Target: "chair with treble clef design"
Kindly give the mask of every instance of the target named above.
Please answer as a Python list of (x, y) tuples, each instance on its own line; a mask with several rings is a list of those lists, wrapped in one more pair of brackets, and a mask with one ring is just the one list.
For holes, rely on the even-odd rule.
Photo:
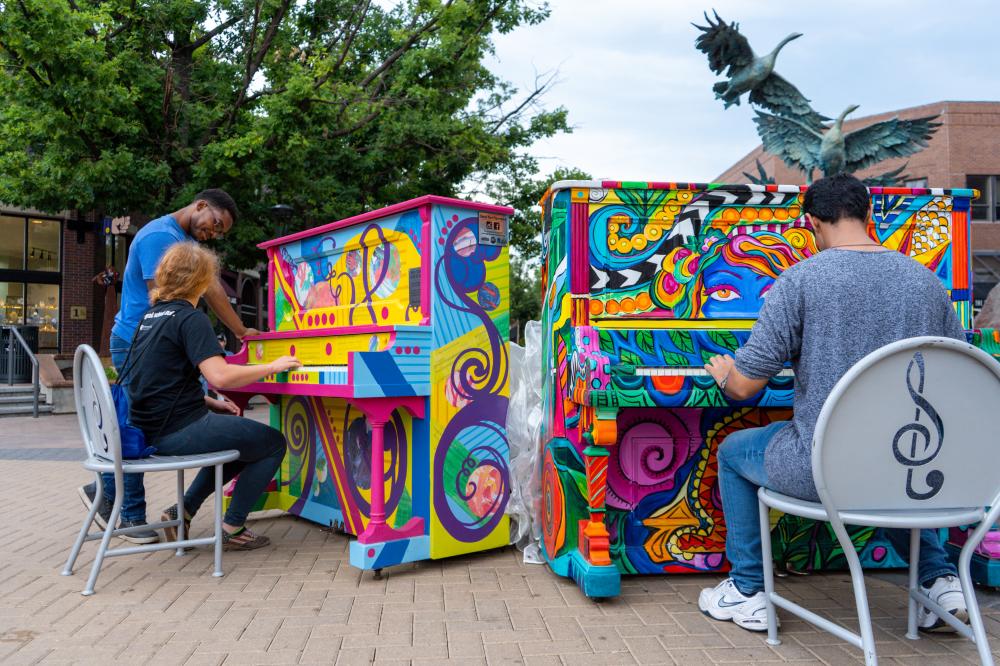
[[(909, 597), (907, 638), (917, 639), (917, 616), (920, 605), (935, 613), (976, 644), (982, 664), (993, 664), (970, 573), (971, 555), (1000, 515), (1000, 473), (995, 465), (996, 439), (995, 416), (1000, 400), (1000, 363), (972, 345), (946, 338), (920, 337), (894, 342), (860, 359), (834, 386), (818, 418), (812, 447), (812, 468), (820, 503), (796, 499), (761, 487), (759, 493), (769, 644), (778, 645), (775, 606), (786, 610), (862, 649), (867, 665), (878, 663), (861, 564), (844, 524), (910, 529)], [(775, 593), (768, 508), (813, 519), (829, 521), (843, 550), (850, 570), (859, 619), (859, 635)], [(978, 523), (978, 527), (963, 546), (957, 565), (972, 627), (963, 624), (924, 594), (919, 587), (917, 565), (921, 530)]]

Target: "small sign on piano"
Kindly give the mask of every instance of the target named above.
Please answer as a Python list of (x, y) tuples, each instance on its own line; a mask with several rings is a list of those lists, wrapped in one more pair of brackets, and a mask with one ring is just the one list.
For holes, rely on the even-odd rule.
[(506, 215), (491, 212), (479, 211), (478, 216), (479, 237), (478, 241), (480, 245), (503, 246), (508, 244), (508, 221)]

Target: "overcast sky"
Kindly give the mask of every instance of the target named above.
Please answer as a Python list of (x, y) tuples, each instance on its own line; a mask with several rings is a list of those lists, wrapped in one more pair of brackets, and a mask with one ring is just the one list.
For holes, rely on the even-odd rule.
[(693, 47), (698, 32), (690, 22), (704, 23), (701, 12), (713, 6), (726, 21), (736, 21), (758, 56), (769, 52), (787, 33), (800, 32), (805, 35), (787, 45), (779, 55), (776, 70), (803, 92), (820, 112), (833, 117), (850, 104), (862, 105), (852, 118), (942, 100), (1000, 100), (1000, 0), (854, 0), (781, 2), (772, 0), (715, 0), (714, 5), (675, 0), (550, 0), (551, 16), (545, 23), (497, 37), (493, 71), (523, 89), (530, 89), (536, 75), (559, 70), (559, 82), (545, 98), (546, 107), (566, 106), (575, 132), (538, 143), (533, 149), (545, 174), (560, 166), (579, 167), (597, 177), (625, 180), (710, 181), (759, 143), (746, 101), (725, 111), (710, 89), (716, 78), (708, 68), (706, 57)]

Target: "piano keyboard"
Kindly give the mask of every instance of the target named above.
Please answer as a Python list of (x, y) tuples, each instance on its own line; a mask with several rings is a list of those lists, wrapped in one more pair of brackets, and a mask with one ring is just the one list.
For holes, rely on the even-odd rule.
[[(652, 377), (657, 376), (709, 376), (709, 374), (704, 368), (682, 367), (644, 367), (620, 366), (616, 369), (621, 374), (631, 374), (637, 376), (648, 376)], [(792, 369), (786, 368), (778, 373), (777, 377), (793, 377), (794, 373)]]
[(348, 374), (346, 365), (332, 365), (328, 366), (305, 366), (270, 376), (264, 381), (271, 382), (297, 384), (317, 384), (321, 385), (342, 384), (347, 384)]

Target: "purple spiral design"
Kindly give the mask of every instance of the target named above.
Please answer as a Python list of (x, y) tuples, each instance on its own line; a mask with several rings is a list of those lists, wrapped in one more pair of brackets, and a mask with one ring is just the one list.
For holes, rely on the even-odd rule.
[[(509, 470), (506, 460), (508, 445), (505, 424), (508, 399), (500, 394), (507, 382), (507, 348), (488, 312), (468, 295), (477, 292), (485, 277), (485, 262), (497, 257), (500, 249), (479, 247), (469, 256), (460, 256), (455, 249), (455, 241), (462, 232), (470, 233), (478, 217), (467, 217), (453, 226), (445, 240), (443, 256), (435, 264), (435, 289), (442, 305), (460, 313), (466, 313), (478, 319), (488, 338), (488, 349), (472, 348), (462, 350), (454, 360), (449, 375), (455, 383), (455, 391), (468, 401), (455, 415), (442, 432), (434, 458), (435, 482), (433, 490), (434, 508), (439, 521), (449, 534), (459, 542), (472, 543), (486, 538), (502, 520), (509, 497)], [(497, 471), (500, 479), (500, 491), (480, 517), (472, 512), (457, 511), (453, 503), (472, 501), (479, 489), (469, 479), (474, 470), (485, 467)], [(448, 453), (465, 432), (481, 432), (485, 429), (490, 435), (467, 450), (456, 473), (449, 474)], [(441, 287), (449, 284), (453, 293), (446, 293)]]
[(300, 460), (297, 469), (293, 466), (289, 478), (281, 480), (281, 486), (290, 487), (294, 484), (301, 488), (301, 493), (292, 506), (293, 511), (301, 508), (309, 500), (315, 475), (315, 436), (314, 421), (317, 417), (306, 397), (291, 397), (286, 399), (283, 411), (282, 433), (285, 433), (289, 455)]

